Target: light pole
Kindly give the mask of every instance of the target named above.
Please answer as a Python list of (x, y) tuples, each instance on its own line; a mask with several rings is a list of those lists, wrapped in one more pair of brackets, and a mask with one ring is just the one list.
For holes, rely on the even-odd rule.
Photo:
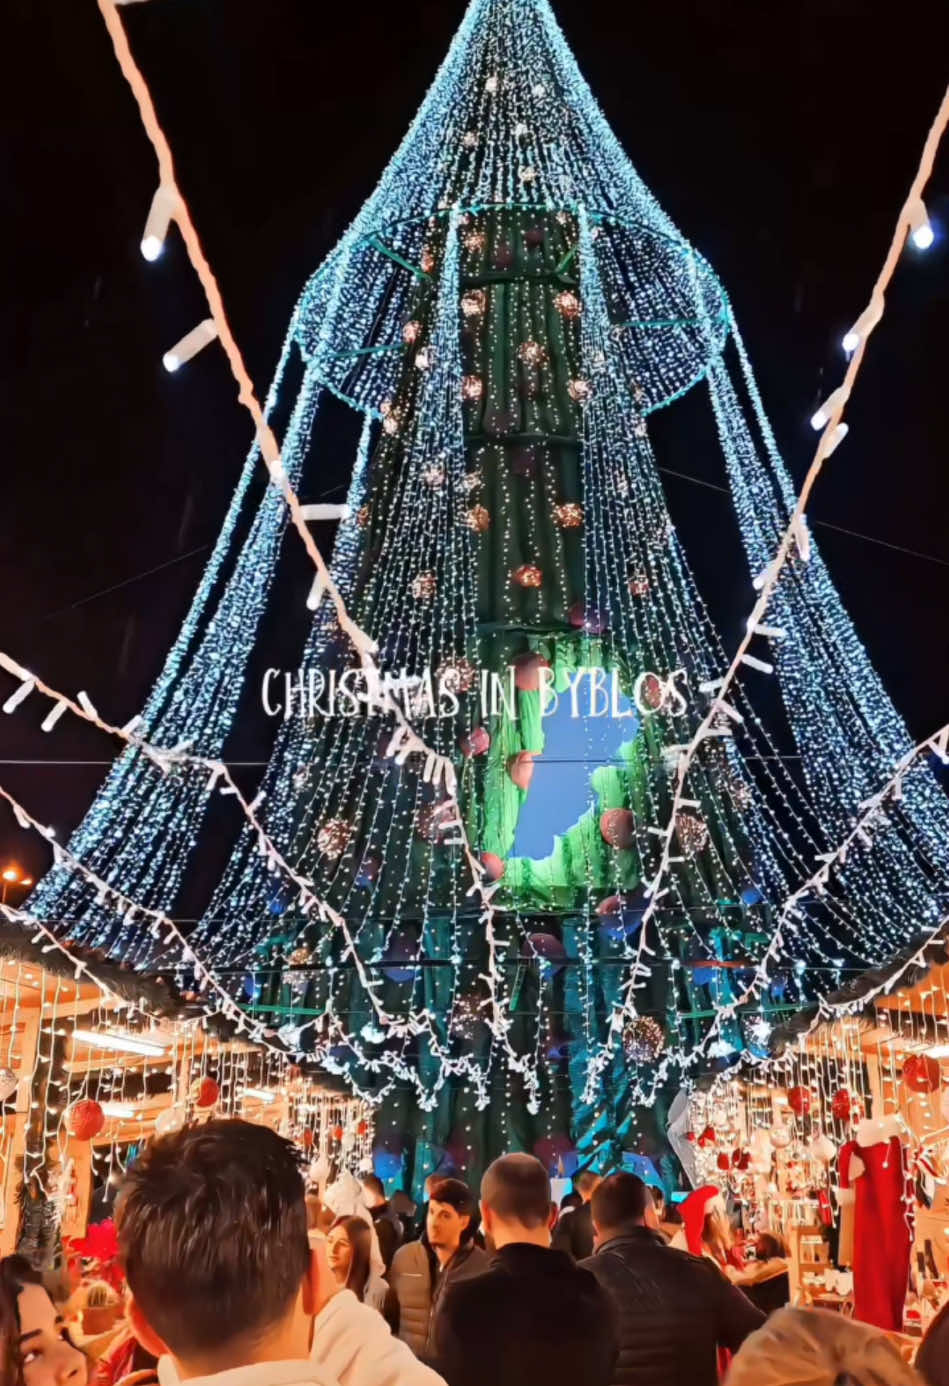
[(8, 865), (0, 873), (0, 903), (6, 903), (8, 891), (13, 885), (24, 890), (33, 884), (32, 878), (23, 875), (15, 865)]

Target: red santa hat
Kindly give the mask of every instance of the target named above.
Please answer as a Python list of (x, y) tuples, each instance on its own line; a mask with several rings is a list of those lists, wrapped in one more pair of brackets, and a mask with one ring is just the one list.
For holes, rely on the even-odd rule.
[(715, 1210), (725, 1214), (725, 1204), (719, 1189), (711, 1184), (695, 1189), (679, 1206), (684, 1224), (688, 1250), (695, 1255), (702, 1255), (703, 1251), (702, 1233), (707, 1215)]

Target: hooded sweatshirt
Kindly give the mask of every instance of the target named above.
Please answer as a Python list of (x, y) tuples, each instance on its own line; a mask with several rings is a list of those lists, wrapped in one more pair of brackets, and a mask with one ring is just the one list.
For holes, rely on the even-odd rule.
[[(301, 1361), (261, 1362), (189, 1380), (186, 1386), (339, 1386), (338, 1379), (312, 1359)], [(158, 1371), (160, 1386), (183, 1386), (174, 1362), (170, 1355), (159, 1358)], [(376, 1311), (369, 1310), (370, 1315)]]
[(842, 1380), (857, 1382), (862, 1386), (923, 1386), (922, 1378), (902, 1360), (899, 1350), (880, 1330), (826, 1311), (810, 1309), (783, 1309), (772, 1315), (763, 1327), (749, 1337), (733, 1360), (727, 1386), (834, 1386)]
[(385, 1321), (375, 1309), (359, 1301), (350, 1290), (341, 1290), (330, 1299), (314, 1320), (311, 1360), (328, 1379), (339, 1382), (339, 1386), (445, 1386), (443, 1379), (434, 1371), (420, 1362), (406, 1343), (393, 1335)]

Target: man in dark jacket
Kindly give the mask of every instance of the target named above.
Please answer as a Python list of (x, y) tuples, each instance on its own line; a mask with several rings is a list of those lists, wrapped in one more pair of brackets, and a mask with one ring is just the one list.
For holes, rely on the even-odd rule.
[(595, 1190), (601, 1181), (601, 1176), (590, 1170), (585, 1170), (575, 1177), (574, 1184), (575, 1190), (581, 1200), (580, 1205), (570, 1212), (562, 1213), (553, 1235), (552, 1244), (555, 1249), (566, 1252), (579, 1262), (593, 1254), (594, 1240), (590, 1201)]
[(386, 1196), (383, 1183), (374, 1173), (362, 1175), (361, 1182), (364, 1196), (374, 1223), (380, 1252), (385, 1265), (386, 1276), (390, 1271), (393, 1257), (403, 1239), (403, 1226), (398, 1216), (391, 1208)]
[(748, 1335), (764, 1324), (764, 1315), (729, 1281), (713, 1262), (669, 1247), (658, 1228), (654, 1205), (647, 1186), (633, 1174), (619, 1173), (607, 1177), (594, 1192), (591, 1206), (597, 1249), (594, 1256), (582, 1264), (612, 1296), (618, 1316), (619, 1355), (610, 1386), (717, 1386), (717, 1348), (736, 1350)]
[(390, 1282), (398, 1298), (400, 1312), (398, 1334), (423, 1361), (430, 1361), (435, 1353), (435, 1330), (441, 1304), (447, 1288), (457, 1280), (478, 1274), (488, 1267), (490, 1258), (473, 1240), (476, 1209), (475, 1199), (466, 1185), (460, 1180), (435, 1176), (425, 1183), (428, 1199), (425, 1234), (419, 1241), (406, 1244), (396, 1252)]
[(549, 1237), (554, 1215), (548, 1174), (541, 1163), (527, 1154), (511, 1154), (494, 1161), (485, 1174), (481, 1188), (481, 1211), (487, 1242), (497, 1252), (487, 1272), (448, 1286), (436, 1324), (436, 1368), (451, 1386), (610, 1386), (616, 1354), (616, 1328), (611, 1303), (592, 1275), (576, 1266), (568, 1254), (551, 1249)]

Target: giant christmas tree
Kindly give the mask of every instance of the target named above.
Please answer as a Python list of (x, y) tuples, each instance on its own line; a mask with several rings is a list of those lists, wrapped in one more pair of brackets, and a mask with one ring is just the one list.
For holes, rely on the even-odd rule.
[[(440, 1163), (475, 1174), (501, 1148), (534, 1148), (553, 1165), (659, 1149), (652, 1117), (685, 1080), (766, 1041), (772, 1014), (836, 986), (835, 965), (879, 962), (940, 916), (949, 875), (946, 801), (924, 767), (907, 774), (902, 799), (815, 900), (785, 904), (911, 744), (848, 620), (813, 543), (781, 575), (759, 661), (774, 668), (802, 771), (791, 777), (744, 686), (703, 741), (687, 775), (688, 801), (673, 806), (674, 772), (727, 662), (666, 509), (650, 438), (649, 417), (695, 387), (706, 391), (752, 574), (769, 563), (794, 502), (723, 287), (638, 180), (586, 87), (545, 0), (473, 0), (441, 71), (378, 188), (300, 297), (269, 399), (287, 473), (303, 499), (317, 490), (328, 395), (354, 410), (359, 437), (347, 509), (335, 545), (332, 575), (424, 746), (455, 764), (458, 802), (425, 750), (406, 748), (393, 710), (352, 696), (366, 684), (359, 656), (318, 591), (293, 709), (275, 739), (259, 815), (292, 875), (238, 822), (228, 863), (185, 950), (111, 905), (61, 862), (42, 883), (32, 907), (74, 939), (191, 987), (209, 972), (280, 1042), (379, 1101), (379, 1168), (420, 1178)], [(226, 751), (286, 535), (285, 503), (274, 487), (256, 492), (257, 449), (249, 457), (204, 581), (142, 717), (149, 742), (215, 757)], [(70, 847), (129, 898), (174, 912), (187, 864), (202, 850), (214, 788), (206, 773), (130, 750), (119, 759)], [(558, 797), (557, 750), (585, 745), (584, 801)], [(674, 850), (663, 863), (662, 843), (675, 806)]]

